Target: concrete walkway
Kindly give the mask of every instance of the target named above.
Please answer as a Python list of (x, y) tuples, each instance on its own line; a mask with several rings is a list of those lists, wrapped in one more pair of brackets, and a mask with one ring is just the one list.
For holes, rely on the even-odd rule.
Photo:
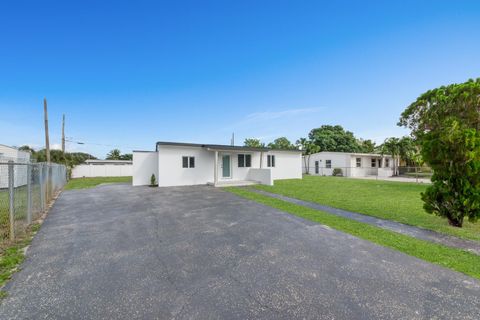
[(460, 238), (440, 233), (430, 230), (408, 225), (393, 221), (378, 218), (371, 216), (322, 205), (289, 197), (252, 188), (248, 188), (248, 190), (260, 194), (276, 198), (285, 201), (314, 209), (323, 211), (340, 216), (386, 229), (420, 239), (441, 244), (447, 246), (466, 250), (475, 254), (480, 255), (480, 242)]
[(59, 197), (27, 252), (26, 260), (6, 288), (9, 295), (0, 304), (0, 319), (229, 319), (436, 319), (480, 319), (480, 281), (464, 275), (309, 221), (215, 188), (205, 186), (164, 188), (134, 187), (127, 185), (106, 185), (90, 189), (65, 191)]

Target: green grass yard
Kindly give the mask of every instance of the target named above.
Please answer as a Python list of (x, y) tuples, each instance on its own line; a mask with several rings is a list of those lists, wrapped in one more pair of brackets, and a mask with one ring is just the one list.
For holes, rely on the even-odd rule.
[(419, 194), (426, 189), (426, 185), (413, 183), (345, 178), (337, 177), (304, 176), (303, 180), (276, 180), (274, 186), (259, 185), (254, 187), (259, 189), (299, 199), (381, 218), (416, 226), (467, 239), (480, 240), (480, 223), (473, 223), (465, 222), (463, 228), (451, 227), (445, 219), (426, 213), (423, 208), (423, 203)]
[(326, 225), (332, 228), (372, 242), (382, 246), (388, 247), (435, 264), (455, 270), (471, 276), (480, 279), (480, 256), (470, 253), (466, 251), (445, 246), (414, 238), (381, 228), (327, 213), (259, 194), (240, 188), (231, 187), (224, 189), (237, 195), (309, 220)]
[(69, 181), (65, 187), (65, 190), (80, 189), (91, 188), (104, 183), (129, 183), (132, 181), (132, 177), (95, 177), (91, 178), (78, 178), (69, 180)]

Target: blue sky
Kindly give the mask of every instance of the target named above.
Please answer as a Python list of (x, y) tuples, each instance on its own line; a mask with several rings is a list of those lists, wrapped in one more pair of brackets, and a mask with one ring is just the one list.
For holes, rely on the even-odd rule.
[(126, 152), (136, 149), (152, 150), (157, 140), (208, 143), (230, 143), (231, 132), (235, 132), (237, 144), (249, 137), (257, 137), (266, 142), (283, 135), (294, 141), (322, 124), (340, 124), (360, 137), (380, 141), (389, 136), (401, 136), (409, 132), (396, 126), (401, 111), (420, 94), (431, 88), (480, 76), (480, 1), (260, 1), (76, 1), (3, 1), (0, 6), (0, 143), (10, 145), (29, 144), (38, 148), (44, 145), (42, 109), (42, 98), (48, 97), (51, 144), (59, 146), (62, 112), (67, 116), (66, 136), (86, 144), (67, 143), (68, 151), (87, 151), (101, 158), (115, 146)]

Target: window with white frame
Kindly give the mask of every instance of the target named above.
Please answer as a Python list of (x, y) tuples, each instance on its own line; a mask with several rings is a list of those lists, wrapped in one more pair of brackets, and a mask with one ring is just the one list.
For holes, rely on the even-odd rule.
[(387, 157), (385, 160), (385, 167), (389, 167), (389, 163), (390, 165), (389, 160)]
[(371, 161), (371, 167), (376, 167), (376, 162), (377, 162), (375, 158), (372, 158)]
[(325, 167), (327, 168), (331, 168), (331, 160), (326, 160), (325, 163)]
[(182, 159), (182, 167), (185, 168), (195, 168), (195, 157), (189, 156), (183, 156)]
[(362, 163), (361, 158), (356, 158), (356, 167), (359, 168), (361, 167)]
[(238, 167), (251, 167), (251, 154), (238, 154)]
[(267, 167), (275, 167), (275, 155), (267, 155)]

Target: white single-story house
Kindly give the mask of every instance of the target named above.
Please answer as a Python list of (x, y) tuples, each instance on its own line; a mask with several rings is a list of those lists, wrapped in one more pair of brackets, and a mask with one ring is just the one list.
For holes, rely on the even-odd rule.
[(156, 151), (133, 151), (133, 186), (149, 185), (152, 174), (154, 173), (158, 186), (177, 186), (210, 184), (215, 186), (244, 185), (259, 183), (268, 185), (272, 185), (275, 179), (302, 179), (302, 160), (301, 151), (295, 150), (276, 150), (268, 148), (255, 148), (239, 146), (207, 144), (203, 144), (168, 142), (156, 142)]
[(388, 177), (393, 175), (393, 156), (387, 155), (364, 153), (328, 152), (320, 152), (304, 157), (302, 165), (303, 169), (303, 173), (307, 173), (307, 166), (308, 168), (308, 173), (312, 175), (322, 175), (331, 176), (335, 168), (341, 169), (342, 173), (341, 175), (348, 177), (363, 177), (371, 175), (375, 176)]
[(132, 176), (132, 169), (133, 165), (131, 160), (89, 160), (91, 159), (85, 161), (85, 163), (76, 166), (72, 169), (71, 178), (90, 177), (109, 177), (128, 176)]

